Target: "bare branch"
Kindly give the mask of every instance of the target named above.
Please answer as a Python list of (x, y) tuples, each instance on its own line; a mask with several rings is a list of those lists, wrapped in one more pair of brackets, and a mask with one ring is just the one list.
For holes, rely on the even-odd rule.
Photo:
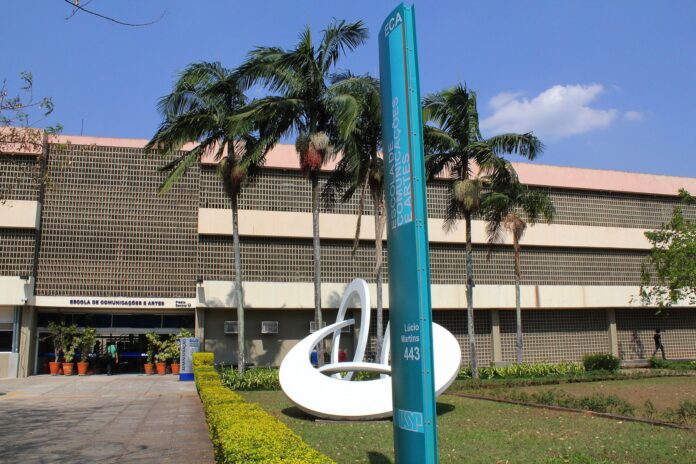
[(166, 14), (166, 10), (163, 11), (159, 18), (149, 22), (143, 23), (130, 23), (119, 20), (99, 13), (84, 7), (92, 1), (86, 3), (83, 5), (79, 5), (79, 0), (62, 0), (66, 3), (73, 7), (74, 9), (71, 15), (65, 18), (66, 20), (71, 18), (75, 15), (78, 10), (83, 12), (115, 23), (121, 25), (125, 26), (138, 27), (146, 26), (154, 24), (160, 21)]

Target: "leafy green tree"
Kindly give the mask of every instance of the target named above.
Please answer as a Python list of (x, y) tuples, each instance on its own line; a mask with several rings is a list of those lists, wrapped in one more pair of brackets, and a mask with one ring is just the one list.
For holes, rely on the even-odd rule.
[(474, 284), (471, 227), (473, 217), (479, 212), (484, 183), (502, 185), (512, 180), (508, 162), (503, 158), (503, 154), (517, 154), (532, 160), (543, 150), (543, 145), (532, 133), (520, 134), (504, 134), (485, 138), (481, 135), (475, 93), (460, 84), (452, 88), (425, 97), (423, 101), (424, 131), (427, 171), (430, 179), (437, 175), (450, 177), (449, 201), (444, 226), (446, 231), (452, 230), (458, 220), (464, 220), (466, 239), (466, 268), (467, 322), (472, 375), (478, 378), (478, 366), (475, 341), (473, 293)]
[[(249, 176), (263, 160), (266, 146), (255, 134), (253, 120), (235, 118), (245, 107), (247, 100), (236, 80), (233, 72), (218, 63), (201, 62), (189, 65), (180, 75), (171, 93), (161, 98), (158, 105), (163, 121), (155, 134), (146, 146), (146, 150), (159, 149), (163, 156), (174, 158), (160, 169), (168, 173), (160, 188), (160, 192), (165, 192), (180, 180), (190, 167), (198, 164), (203, 156), (212, 154), (215, 159), (220, 161), (219, 173), (226, 193), (230, 200), (232, 209), (233, 243), (235, 270), (235, 294), (237, 306), (238, 332), (238, 369), (243, 374), (246, 356), (245, 339), (245, 314), (241, 267), (241, 257), (238, 220), (238, 200), (243, 187)], [(188, 142), (197, 142), (196, 146), (189, 151), (179, 151)]]
[[(260, 133), (266, 138), (277, 141), (284, 137), (295, 135), (295, 143), (299, 156), (301, 169), (311, 184), (312, 199), (315, 320), (318, 326), (322, 326), (321, 299), (321, 261), (319, 223), (320, 169), (335, 153), (330, 136), (334, 130), (347, 134), (346, 121), (353, 121), (357, 108), (353, 100), (330, 92), (330, 78), (341, 56), (363, 43), (368, 35), (362, 21), (350, 22), (334, 20), (323, 32), (320, 42), (315, 47), (309, 25), (303, 30), (295, 47), (289, 50), (278, 47), (259, 47), (250, 52), (248, 60), (238, 68), (237, 74), (244, 88), (258, 83), (262, 84), (273, 94), (255, 101), (243, 118), (250, 117), (258, 122)], [(318, 356), (321, 364), (323, 356)]]
[(483, 218), (487, 221), (487, 236), (490, 244), (503, 242), (503, 231), (509, 233), (512, 239), (514, 260), (516, 316), (516, 353), (517, 363), (523, 363), (523, 344), (522, 321), (520, 287), (521, 273), (520, 254), (521, 256), (520, 244), (528, 225), (534, 225), (540, 220), (551, 223), (555, 214), (555, 209), (548, 195), (542, 191), (532, 190), (519, 182), (515, 173), (511, 171), (510, 180), (500, 185), (495, 183), (490, 185), (490, 192), (484, 193), (481, 203), (481, 210)]
[(353, 252), (357, 249), (367, 194), (369, 192), (374, 209), (375, 245), (375, 269), (377, 318), (376, 354), (381, 352), (383, 340), (383, 239), (385, 224), (384, 183), (384, 164), (380, 154), (382, 142), (380, 88), (378, 79), (368, 76), (355, 76), (349, 73), (344, 73), (336, 76), (330, 92), (338, 97), (355, 100), (350, 104), (359, 106), (355, 121), (344, 126), (345, 133), (339, 134), (337, 145), (342, 155), (327, 183), (322, 194), (323, 198), (328, 205), (332, 205), (339, 194), (342, 202), (348, 201), (358, 192), (359, 198)]
[[(684, 217), (682, 208), (677, 206), (673, 210), (672, 219), (667, 223), (662, 225), (657, 231), (644, 232), (652, 246), (647, 261), (643, 266), (642, 271), (641, 299), (645, 305), (656, 306), (661, 309), (669, 306), (680, 301), (687, 301), (691, 304), (696, 304), (696, 223), (688, 220)], [(696, 199), (685, 190), (680, 188), (679, 195), (682, 203), (686, 205), (696, 205)]]

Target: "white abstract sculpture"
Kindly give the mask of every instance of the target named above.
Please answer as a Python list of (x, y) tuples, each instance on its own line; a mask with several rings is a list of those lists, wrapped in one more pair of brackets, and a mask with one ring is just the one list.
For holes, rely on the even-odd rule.
[[(281, 364), (279, 374), (281, 387), (290, 400), (299, 408), (308, 413), (321, 418), (344, 420), (364, 420), (390, 417), (392, 413), (392, 391), (389, 360), (390, 342), (388, 324), (386, 330), (382, 351), (377, 363), (364, 362), (364, 355), (368, 337), (370, 317), (370, 296), (367, 284), (363, 279), (356, 279), (350, 283), (343, 296), (335, 323), (310, 334), (289, 351)], [(461, 353), (456, 337), (440, 325), (433, 323), (433, 351), (436, 395), (441, 395), (454, 380), (459, 372)], [(351, 362), (338, 362), (341, 328), (356, 324), (354, 319), (344, 320), (350, 297), (354, 294), (359, 296), (361, 309), (360, 330), (355, 354)], [(333, 335), (330, 363), (317, 369), (310, 362), (311, 353), (320, 342), (329, 335)], [(380, 378), (366, 381), (351, 381), (353, 373), (359, 371), (380, 373)]]

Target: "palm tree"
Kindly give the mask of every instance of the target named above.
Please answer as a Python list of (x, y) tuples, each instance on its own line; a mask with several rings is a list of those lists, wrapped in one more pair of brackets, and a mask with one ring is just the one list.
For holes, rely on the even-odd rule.
[(322, 196), (326, 204), (331, 205), (336, 201), (336, 196), (341, 193), (341, 201), (345, 202), (352, 198), (355, 193), (359, 192), (358, 214), (353, 249), (353, 254), (356, 250), (359, 242), (362, 214), (364, 213), (366, 196), (368, 189), (374, 206), (375, 248), (376, 261), (375, 269), (377, 317), (376, 322), (376, 354), (381, 353), (383, 340), (383, 266), (382, 253), (385, 222), (384, 187), (384, 164), (380, 154), (382, 142), (380, 87), (378, 79), (368, 76), (354, 76), (350, 72), (336, 75), (331, 88), (332, 93), (346, 99), (354, 99), (359, 108), (355, 121), (346, 125), (346, 133), (338, 134), (339, 139), (336, 143), (342, 154), (342, 158), (337, 164), (323, 191)]
[(444, 225), (446, 231), (452, 230), (458, 220), (464, 219), (466, 238), (466, 270), (467, 322), (472, 375), (478, 378), (478, 367), (475, 342), (473, 302), (474, 275), (471, 229), (472, 217), (480, 211), (483, 184), (500, 184), (509, 181), (511, 172), (502, 154), (517, 154), (532, 160), (543, 150), (543, 145), (532, 133), (520, 134), (503, 134), (484, 139), (480, 132), (475, 92), (461, 85), (425, 97), (423, 101), (425, 147), (426, 151), (426, 166), (429, 178), (439, 175), (448, 175), (450, 179), (450, 197)]
[[(351, 99), (344, 98), (329, 91), (331, 74), (343, 54), (354, 49), (367, 39), (367, 30), (361, 21), (350, 23), (334, 20), (323, 32), (320, 43), (315, 48), (309, 26), (305, 27), (295, 47), (289, 51), (278, 47), (258, 47), (249, 54), (248, 60), (238, 68), (237, 75), (244, 88), (260, 82), (274, 94), (257, 100), (241, 118), (251, 117), (259, 121), (259, 132), (269, 139), (277, 141), (286, 136), (296, 135), (295, 143), (300, 159), (300, 167), (311, 184), (311, 197), (313, 224), (314, 295), (315, 321), (319, 328), (322, 324), (321, 301), (321, 264), (319, 222), (319, 175), (321, 167), (336, 153), (331, 144), (330, 136), (344, 121), (353, 120), (358, 108)], [(323, 362), (323, 355), (319, 355), (319, 364)]]
[(515, 284), (516, 318), (516, 353), (517, 363), (523, 363), (523, 343), (520, 286), (521, 275), (520, 254), (520, 242), (528, 225), (535, 225), (541, 218), (547, 223), (552, 223), (555, 213), (555, 209), (548, 195), (544, 192), (536, 190), (531, 190), (517, 180), (517, 176), (513, 174), (510, 181), (500, 185), (491, 185), (491, 191), (483, 196), (481, 208), (484, 217), (487, 222), (487, 232), (489, 244), (500, 243), (503, 238), (503, 231), (507, 231), (511, 235), (513, 244)]
[[(245, 369), (244, 300), (241, 271), (241, 260), (238, 221), (238, 200), (242, 187), (248, 176), (253, 174), (257, 165), (262, 162), (264, 146), (254, 135), (254, 127), (250, 119), (238, 120), (233, 117), (246, 106), (247, 100), (234, 78), (233, 72), (219, 63), (201, 62), (189, 65), (180, 75), (171, 93), (161, 98), (158, 104), (158, 109), (163, 119), (158, 130), (146, 146), (146, 150), (159, 149), (163, 156), (175, 158), (160, 169), (168, 173), (159, 190), (165, 192), (178, 182), (190, 167), (199, 162), (204, 155), (213, 154), (215, 161), (221, 161), (219, 170), (225, 191), (231, 201), (233, 226), (233, 243), (235, 267), (235, 289), (237, 305), (238, 335), (238, 368), (241, 374)], [(190, 142), (198, 143), (191, 151), (179, 152), (183, 145)]]

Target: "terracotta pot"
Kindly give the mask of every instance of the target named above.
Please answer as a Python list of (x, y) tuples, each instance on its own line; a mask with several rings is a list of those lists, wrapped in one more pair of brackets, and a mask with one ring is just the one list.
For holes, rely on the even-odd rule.
[(67, 376), (73, 375), (74, 368), (74, 364), (72, 362), (68, 363), (69, 362), (65, 362), (63, 363), (62, 364), (63, 370), (63, 374)]
[(55, 376), (59, 375), (60, 367), (61, 363), (57, 362), (49, 362), (50, 374), (50, 375)]
[(156, 365), (157, 374), (160, 375), (165, 375), (166, 373), (166, 363), (162, 362), (157, 362)]
[(145, 363), (144, 366), (145, 374), (148, 375), (153, 375), (154, 371), (154, 365), (151, 363)]
[(77, 363), (78, 369), (78, 375), (82, 376), (87, 375), (88, 368), (89, 366), (89, 362), (79, 362)]
[(171, 373), (174, 375), (178, 375), (180, 371), (180, 364), (178, 363), (172, 363), (171, 366)]

